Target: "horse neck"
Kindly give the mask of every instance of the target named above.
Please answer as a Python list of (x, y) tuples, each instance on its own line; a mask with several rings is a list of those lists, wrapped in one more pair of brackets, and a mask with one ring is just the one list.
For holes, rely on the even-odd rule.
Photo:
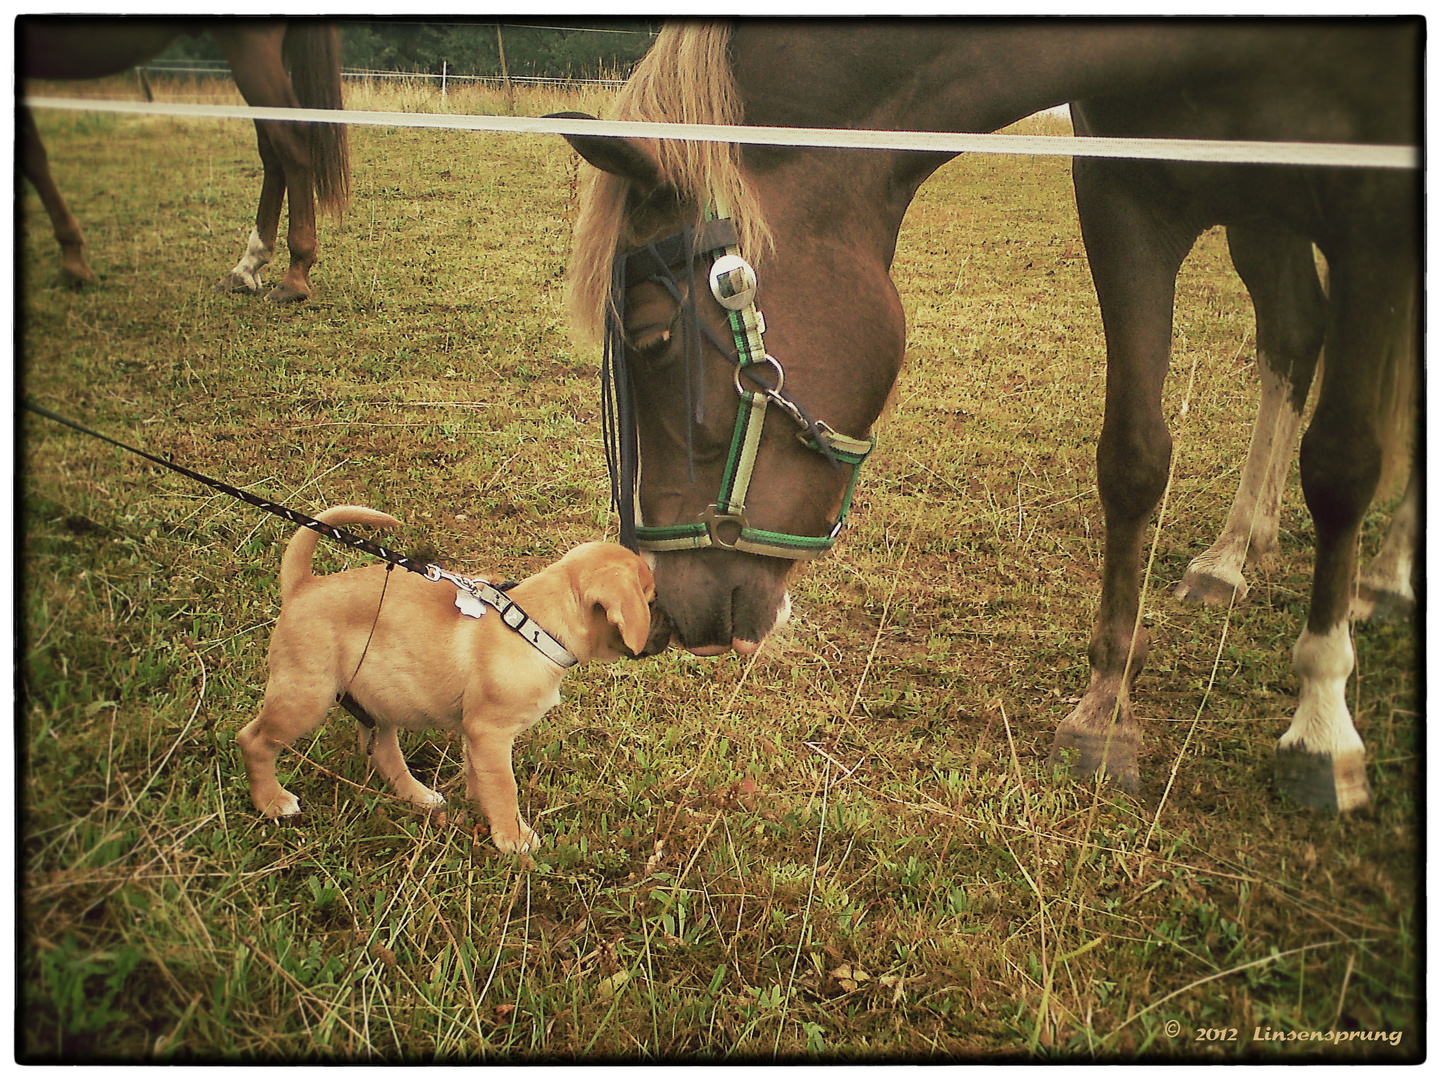
[[(1039, 111), (1089, 96), (1160, 87), (1199, 71), (1225, 72), (1254, 61), (1262, 45), (1254, 32), (1211, 31), (1201, 34), (1185, 26), (1073, 21), (991, 22), (980, 20), (886, 24), (883, 33), (867, 23), (814, 24), (801, 20), (787, 23), (739, 23), (733, 33), (731, 55), (745, 122), (753, 125), (991, 132)], [(841, 159), (832, 151), (748, 147), (746, 167), (753, 181), (770, 172), (772, 190), (791, 207), (824, 207), (827, 228), (839, 221), (860, 232), (887, 263), (906, 208), (919, 185), (952, 155), (899, 152)]]
[(1074, 20), (1002, 22), (979, 20), (887, 24), (882, 33), (868, 23), (812, 26), (803, 20), (787, 24), (740, 24), (735, 31), (732, 53), (747, 124), (790, 126), (850, 126), (870, 128), (991, 132), (1038, 111), (1097, 94), (1114, 95), (1138, 87), (1154, 88), (1198, 70), (1234, 68), (1266, 49), (1274, 51), (1276, 39), (1260, 40), (1255, 32), (1211, 28), (1200, 34), (1192, 27)]

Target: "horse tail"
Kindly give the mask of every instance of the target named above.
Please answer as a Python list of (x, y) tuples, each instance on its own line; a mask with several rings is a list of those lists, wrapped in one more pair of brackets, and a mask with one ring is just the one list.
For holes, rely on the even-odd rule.
[[(340, 109), (342, 105), (340, 69), (341, 47), (339, 26), (308, 20), (287, 22), (283, 48), (284, 58), (299, 105), (307, 108)], [(350, 182), (347, 127), (342, 124), (308, 123), (304, 125), (309, 142), (314, 190), (320, 208), (340, 212), (348, 204)]]
[[(300, 527), (290, 541), (282, 558), (279, 579), (282, 602), (288, 601), (299, 589), (312, 580), (311, 562), (320, 534), (309, 527)], [(358, 524), (394, 528), (399, 528), (402, 523), (389, 515), (361, 506), (343, 505), (330, 508), (317, 516), (317, 520), (327, 525), (340, 526), (350, 524)]]

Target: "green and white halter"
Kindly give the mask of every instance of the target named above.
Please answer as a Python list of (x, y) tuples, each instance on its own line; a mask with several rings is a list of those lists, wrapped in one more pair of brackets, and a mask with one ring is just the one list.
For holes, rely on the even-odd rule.
[[(757, 276), (740, 254), (735, 224), (717, 211), (708, 211), (705, 223), (616, 258), (602, 378), (612, 498), (621, 516), (621, 542), (635, 550), (676, 551), (711, 547), (791, 560), (817, 558), (833, 546), (850, 509), (860, 467), (875, 447), (875, 439), (849, 437), (810, 417), (784, 389), (785, 373), (780, 363), (764, 349), (765, 318), (755, 303)], [(623, 334), (625, 290), (642, 281), (653, 281), (668, 290), (688, 319), (686, 376), (687, 432), (693, 420), (691, 402), (699, 399), (690, 382), (699, 376), (702, 337), (735, 364), (734, 383), (740, 401), (733, 436), (718, 495), (696, 521), (663, 525), (640, 523), (636, 487), (640, 470), (638, 441)], [(747, 521), (746, 500), (753, 478), (766, 412), (773, 403), (799, 426), (798, 439), (839, 467), (849, 466), (850, 474), (837, 518), (825, 536), (804, 536), (755, 528)], [(697, 261), (710, 260), (708, 278), (711, 294), (726, 310), (734, 344), (733, 351), (701, 322), (696, 311)], [(682, 267), (692, 283), (689, 294), (683, 294), (675, 270)]]

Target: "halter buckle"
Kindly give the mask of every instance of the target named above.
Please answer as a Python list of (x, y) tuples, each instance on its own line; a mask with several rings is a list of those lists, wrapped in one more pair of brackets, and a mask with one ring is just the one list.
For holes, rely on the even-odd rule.
[[(707, 506), (700, 516), (700, 520), (706, 527), (712, 545), (723, 550), (735, 550), (743, 532), (749, 528), (748, 521), (743, 511), (732, 513), (722, 513), (716, 503)], [(720, 526), (733, 524), (738, 527), (734, 536), (728, 540), (721, 535), (718, 530)]]

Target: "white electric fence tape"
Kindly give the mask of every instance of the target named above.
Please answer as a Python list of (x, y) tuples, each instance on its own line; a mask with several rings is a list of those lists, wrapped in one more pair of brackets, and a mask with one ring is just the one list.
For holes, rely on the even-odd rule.
[(677, 138), (695, 141), (834, 148), (958, 153), (962, 152), (1160, 160), (1215, 163), (1413, 169), (1420, 166), (1420, 151), (1416, 147), (1387, 145), (1001, 135), (940, 132), (856, 130), (707, 125), (465, 115), (176, 104), (40, 97), (23, 99), (27, 107), (182, 117), (341, 123), (363, 125), (545, 134)]

